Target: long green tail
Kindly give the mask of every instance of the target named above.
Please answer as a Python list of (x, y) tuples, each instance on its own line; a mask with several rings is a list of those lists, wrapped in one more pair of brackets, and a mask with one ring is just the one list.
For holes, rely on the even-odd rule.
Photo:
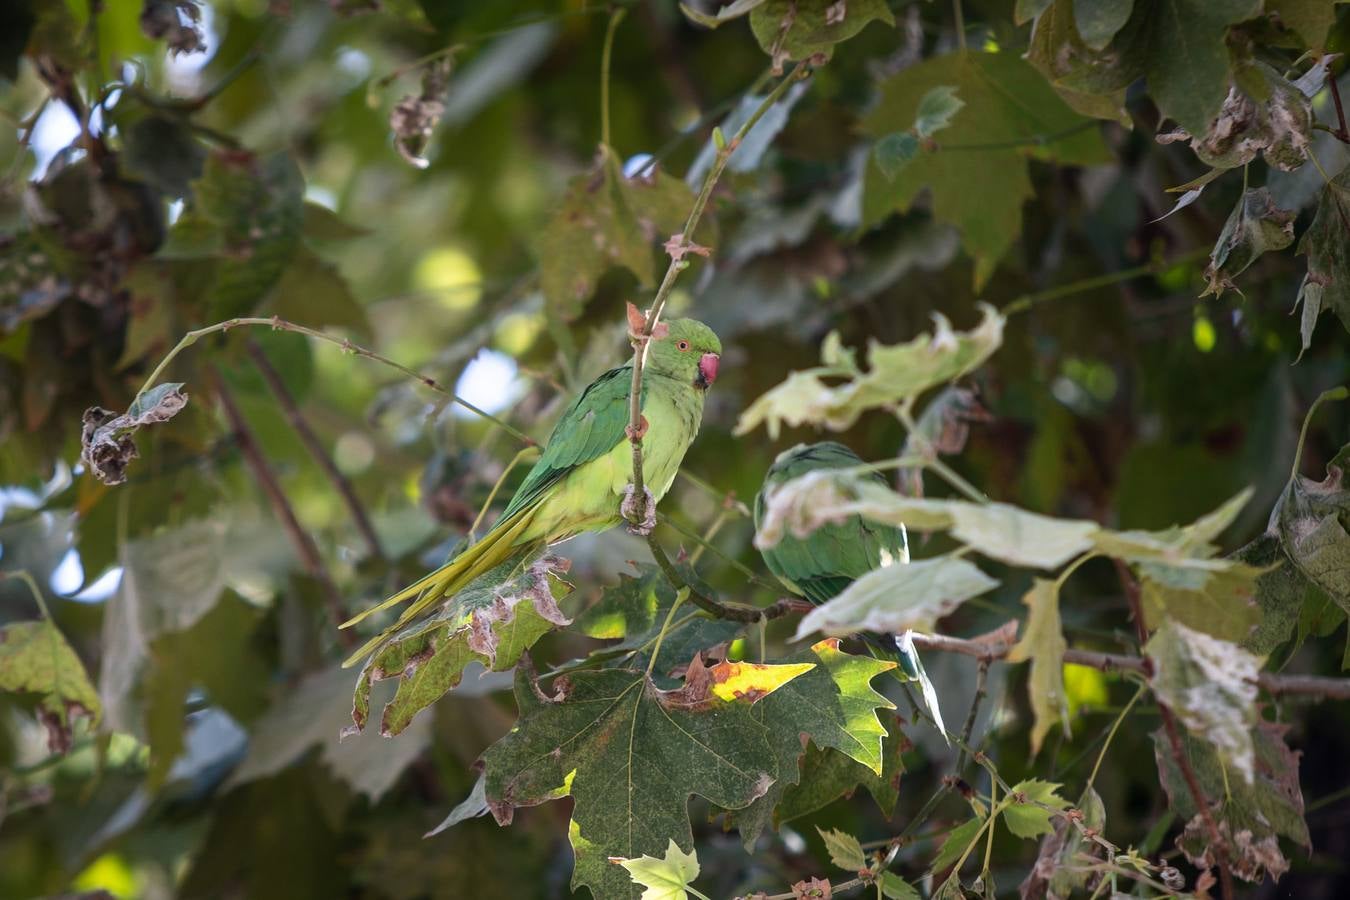
[(461, 590), (476, 578), (503, 562), (519, 549), (517, 542), (532, 521), (536, 506), (521, 510), (501, 521), (483, 538), (450, 561), (387, 599), (344, 622), (340, 627), (345, 629), (357, 624), (373, 614), (413, 598), (418, 597), (402, 614), (397, 621), (366, 642), (343, 663), (344, 668), (350, 667), (367, 656), (396, 631), (433, 605)]

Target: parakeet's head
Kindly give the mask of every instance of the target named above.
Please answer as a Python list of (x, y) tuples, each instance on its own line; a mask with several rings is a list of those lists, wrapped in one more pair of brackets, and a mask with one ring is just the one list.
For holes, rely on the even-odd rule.
[(715, 333), (707, 325), (692, 319), (672, 319), (659, 325), (649, 347), (646, 365), (650, 370), (681, 380), (703, 390), (711, 386), (717, 377), (722, 346)]

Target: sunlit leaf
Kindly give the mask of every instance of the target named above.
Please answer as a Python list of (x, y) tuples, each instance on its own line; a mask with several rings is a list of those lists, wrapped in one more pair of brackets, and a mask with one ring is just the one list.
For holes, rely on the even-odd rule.
[[(607, 862), (609, 857), (631, 858), (664, 851), (671, 839), (684, 848), (693, 846), (686, 804), (693, 792), (726, 809), (742, 808), (764, 793), (780, 776), (764, 727), (752, 716), (753, 705), (810, 669), (810, 664), (770, 666), (725, 662), (706, 669), (696, 656), (682, 688), (660, 691), (639, 672), (615, 670), (584, 671), (556, 678), (550, 696), (528, 673), (518, 668), (516, 691), (520, 720), (515, 730), (492, 746), (483, 756), (489, 806), (500, 824), (511, 822), (516, 807), (530, 806), (563, 796), (573, 797), (571, 837), (576, 859), (572, 883), (607, 897), (638, 896), (625, 871)], [(734, 681), (743, 685), (740, 698), (719, 697), (718, 687)]]
[(1020, 641), (1007, 654), (1010, 662), (1031, 660), (1031, 669), (1027, 684), (1031, 705), (1035, 719), (1031, 734), (1032, 754), (1037, 754), (1046, 735), (1054, 724), (1061, 723), (1067, 734), (1069, 730), (1069, 714), (1063, 676), (1063, 655), (1068, 645), (1063, 635), (1059, 611), (1059, 595), (1057, 583), (1037, 578), (1032, 588), (1022, 601), (1030, 608), (1025, 631)]
[(62, 634), (48, 618), (40, 621), (11, 623), (0, 629), (0, 691), (40, 695), (39, 716), (46, 729), (48, 748), (55, 753), (70, 750), (74, 718), (81, 716), (88, 717), (95, 725), (101, 714), (101, 703), (80, 659)]
[(1014, 784), (1011, 789), (1013, 800), (1003, 809), (1002, 818), (1009, 831), (1020, 838), (1031, 838), (1050, 833), (1053, 829), (1051, 809), (1063, 810), (1068, 808), (1069, 803), (1058, 794), (1059, 784), (1050, 783), (1037, 779), (1031, 779)]
[(669, 843), (664, 856), (660, 858), (644, 855), (637, 859), (611, 859), (628, 871), (634, 883), (645, 887), (640, 900), (685, 900), (689, 896), (687, 888), (699, 874), (700, 869), (695, 852), (684, 853), (672, 839)]

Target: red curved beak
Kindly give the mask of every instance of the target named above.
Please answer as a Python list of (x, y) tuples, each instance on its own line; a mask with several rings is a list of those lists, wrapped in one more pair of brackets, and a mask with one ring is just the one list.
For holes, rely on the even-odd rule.
[(700, 387), (705, 389), (709, 387), (715, 382), (718, 372), (720, 358), (718, 354), (712, 353), (704, 353), (701, 358), (698, 365), (698, 374), (696, 378), (696, 384)]

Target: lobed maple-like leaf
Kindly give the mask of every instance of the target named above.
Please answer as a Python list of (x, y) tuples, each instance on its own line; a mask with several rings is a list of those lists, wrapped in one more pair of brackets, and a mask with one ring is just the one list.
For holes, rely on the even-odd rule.
[(515, 809), (570, 795), (574, 803), (569, 833), (575, 856), (573, 887), (588, 886), (597, 897), (635, 897), (636, 889), (623, 870), (608, 862), (609, 857), (633, 858), (663, 852), (671, 839), (682, 849), (694, 846), (686, 804), (695, 792), (722, 808), (740, 809), (765, 793), (781, 776), (765, 725), (753, 715), (754, 705), (815, 667), (812, 663), (776, 665), (724, 662), (707, 668), (696, 655), (680, 689), (659, 690), (642, 672), (619, 670), (583, 671), (555, 678), (550, 695), (536, 681), (528, 665), (518, 666), (515, 693), (520, 718), (515, 728), (482, 755), (487, 804), (500, 824), (510, 823)]

